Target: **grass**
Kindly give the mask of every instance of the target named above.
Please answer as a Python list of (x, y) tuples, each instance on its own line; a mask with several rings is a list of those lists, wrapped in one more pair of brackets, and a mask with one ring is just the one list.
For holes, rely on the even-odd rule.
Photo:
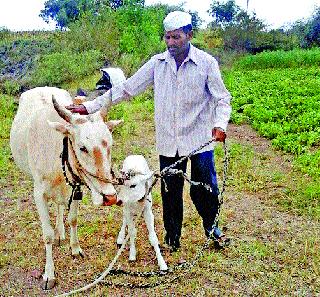
[(320, 66), (320, 48), (314, 48), (311, 50), (303, 50), (299, 49), (288, 51), (278, 50), (280, 51), (264, 52), (260, 53), (256, 55), (249, 55), (237, 61), (234, 66), (236, 69), (243, 70), (266, 69), (275, 68), (273, 69), (285, 68), (312, 67), (317, 65)]
[[(148, 289), (131, 289), (98, 285), (93, 290), (77, 296), (216, 296), (220, 295), (225, 296), (315, 296), (320, 293), (319, 271), (320, 257), (318, 252), (320, 247), (320, 238), (318, 205), (314, 204), (317, 185), (305, 174), (292, 168), (292, 156), (275, 151), (266, 145), (262, 151), (258, 143), (261, 139), (254, 135), (247, 129), (244, 134), (253, 138), (250, 143), (231, 136), (229, 141), (230, 157), (228, 180), (220, 222), (222, 226), (227, 228), (227, 234), (232, 237), (233, 243), (228, 249), (217, 251), (210, 247), (191, 270), (185, 272), (176, 282)], [(70, 254), (68, 241), (54, 246), (54, 257), (58, 278), (58, 284), (52, 291), (44, 293), (39, 288), (39, 280), (33, 275), (39, 275), (44, 266), (45, 256), (43, 249), (41, 227), (32, 196), (31, 182), (18, 171), (11, 159), (8, 144), (9, 128), (15, 109), (12, 96), (1, 96), (1, 107), (5, 112), (0, 122), (3, 126), (1, 158), (1, 186), (0, 207), (4, 210), (0, 214), (0, 278), (1, 284), (0, 295), (9, 296), (53, 296), (87, 284), (97, 278), (115, 256), (117, 250), (115, 243), (121, 220), (121, 208), (113, 207), (92, 207), (90, 196), (86, 195), (79, 211), (79, 226), (80, 244), (86, 255), (85, 259), (73, 259)], [(113, 132), (114, 139), (113, 158), (115, 167), (119, 167), (125, 156), (132, 153), (143, 153), (149, 161), (151, 168), (158, 170), (158, 161), (154, 146), (154, 136), (152, 90), (129, 103), (125, 102), (112, 108), (110, 118), (125, 119), (124, 124)], [(182, 235), (182, 249), (173, 255), (164, 249), (164, 256), (170, 267), (176, 265), (181, 257), (191, 262), (197, 250), (205, 241), (200, 219), (188, 194), (188, 186), (186, 184), (184, 216)], [(131, 270), (145, 271), (157, 269), (155, 255), (149, 246), (145, 227), (142, 223), (139, 227), (137, 243), (138, 259), (136, 263), (129, 263), (127, 249), (117, 262), (116, 267)], [(159, 184), (153, 192), (154, 209), (156, 230), (161, 243), (163, 239), (162, 212)], [(218, 174), (220, 180), (222, 175), (223, 148), (219, 145), (215, 151)], [(133, 282), (138, 280), (122, 276), (109, 278), (116, 281)], [(86, 87), (92, 88), (97, 78), (93, 76), (85, 81)], [(71, 89), (76, 88), (76, 84), (71, 84)], [(137, 281), (144, 282), (150, 281), (143, 279)]]
[[(318, 90), (320, 85), (318, 64), (320, 60), (319, 49), (305, 51), (299, 50), (287, 52), (275, 52), (265, 53), (240, 59), (234, 70), (226, 72), (226, 83), (233, 96), (233, 107), (232, 122), (237, 123), (249, 123), (261, 135), (271, 140), (272, 145), (277, 149), (294, 155), (292, 162), (295, 170), (306, 174), (301, 178), (294, 178), (295, 187), (277, 192), (276, 202), (285, 209), (293, 209), (299, 213), (303, 212), (318, 217), (320, 212), (320, 191), (319, 174), (320, 170), (319, 153), (320, 134), (319, 125), (319, 97)], [(258, 170), (266, 177), (264, 182), (273, 183), (272, 178)], [(247, 176), (247, 181), (252, 181), (253, 177)], [(259, 186), (255, 181), (255, 188)]]

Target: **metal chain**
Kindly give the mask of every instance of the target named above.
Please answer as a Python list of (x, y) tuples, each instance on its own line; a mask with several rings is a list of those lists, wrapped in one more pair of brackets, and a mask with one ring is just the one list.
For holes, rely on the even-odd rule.
[[(177, 279), (182, 277), (192, 269), (202, 257), (205, 251), (210, 245), (213, 240), (215, 240), (212, 233), (210, 233), (206, 241), (203, 245), (197, 252), (195, 256), (192, 261), (183, 263), (178, 265), (174, 266), (165, 273), (160, 271), (152, 271), (144, 272), (117, 270), (111, 270), (109, 274), (114, 275), (127, 275), (137, 277), (152, 277), (156, 276), (161, 277), (177, 272), (181, 272), (172, 277), (164, 279), (151, 283), (140, 283), (120, 282), (116, 282), (104, 280), (102, 281), (105, 285), (118, 287), (137, 288), (152, 288), (161, 285), (166, 285), (170, 284)], [(223, 145), (224, 150), (223, 171), (222, 188), (218, 197), (218, 207), (213, 226), (216, 226), (218, 221), (221, 209), (223, 202), (223, 195), (225, 191), (227, 179), (227, 174), (229, 162), (229, 158), (228, 149), (225, 141)], [(183, 171), (173, 169), (176, 165), (182, 162), (180, 158), (177, 162), (170, 166), (165, 168), (158, 176), (159, 178), (164, 176), (163, 172), (165, 172), (165, 175), (177, 174), (181, 174), (190, 184), (201, 185), (205, 187), (206, 189), (211, 190), (210, 186), (202, 183), (191, 181)], [(188, 158), (193, 155), (204, 147), (212, 142), (212, 141), (206, 143), (199, 148), (195, 150), (186, 157)], [(186, 156), (182, 159), (185, 160)]]
[(174, 163), (169, 166), (165, 167), (160, 173), (161, 178), (162, 177), (167, 174), (168, 170), (169, 171), (181, 163), (185, 160), (190, 158), (190, 157), (194, 155), (205, 147), (212, 143), (216, 141), (215, 137), (214, 139), (213, 137), (212, 139), (201, 145), (201, 146), (194, 150), (186, 156), (183, 157)]
[[(67, 296), (87, 290), (99, 283), (103, 283), (110, 286), (116, 286), (132, 288), (151, 288), (156, 286), (169, 284), (189, 272), (196, 264), (202, 256), (204, 252), (209, 246), (214, 237), (210, 234), (204, 245), (200, 248), (192, 261), (175, 266), (166, 273), (157, 271), (157, 272), (152, 271), (148, 272), (125, 272), (122, 270), (114, 270), (112, 269), (124, 248), (129, 238), (129, 233), (125, 239), (113, 260), (105, 271), (92, 283), (84, 287), (78, 289), (58, 296), (58, 297)], [(177, 274), (170, 278), (166, 278), (165, 280), (160, 280), (153, 283), (145, 283), (135, 284), (127, 282), (126, 283), (120, 282), (117, 283), (104, 280), (104, 277), (109, 274), (121, 274), (142, 277), (159, 276), (163, 276), (177, 271), (181, 271), (181, 273)], [(212, 139), (193, 151), (188, 155), (180, 159), (173, 164), (163, 169), (160, 173), (154, 175), (155, 179), (147, 192), (146, 191), (145, 198), (149, 193), (159, 179), (164, 177), (166, 175), (174, 174), (181, 174), (181, 171), (171, 171), (174, 167), (190, 157), (211, 143), (216, 139)], [(228, 163), (228, 153), (226, 144), (224, 141), (224, 151), (225, 155), (224, 159), (223, 180), (222, 189), (218, 197), (218, 207), (213, 226), (216, 226), (223, 201), (223, 195), (226, 186)], [(143, 211), (142, 212), (136, 217), (136, 223), (141, 216)], [(186, 175), (182, 172), (187, 181), (192, 182)]]

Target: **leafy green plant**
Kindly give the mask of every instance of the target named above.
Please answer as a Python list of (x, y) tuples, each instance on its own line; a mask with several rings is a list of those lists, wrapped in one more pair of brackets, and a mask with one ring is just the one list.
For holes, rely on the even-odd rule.
[[(235, 68), (231, 71), (225, 73), (226, 83), (233, 96), (233, 106), (232, 121), (236, 123), (248, 122), (262, 135), (272, 140), (272, 144), (276, 148), (300, 157), (308, 153), (311, 148), (317, 148), (320, 142), (320, 130), (319, 126), (320, 118), (320, 102), (319, 91), (320, 87), (319, 70), (320, 60), (320, 49), (296, 50), (289, 52), (276, 52), (264, 53), (254, 56), (250, 56), (240, 59)], [(304, 163), (299, 162), (298, 168), (314, 177), (317, 177), (317, 156), (308, 154), (308, 169), (302, 169)]]
[(16, 80), (11, 80), (7, 79), (2, 82), (0, 82), (0, 89), (2, 92), (3, 93), (9, 95), (17, 95), (19, 92), (21, 87), (19, 82)]
[(119, 41), (120, 53), (133, 53), (143, 58), (158, 51), (162, 48), (160, 41), (163, 34), (163, 27), (162, 22), (166, 14), (165, 8), (160, 6), (156, 7), (148, 7), (144, 8), (140, 7), (125, 6), (117, 9), (117, 26), (120, 32)]
[(303, 172), (308, 174), (312, 176), (320, 177), (320, 150), (318, 150), (314, 152), (308, 152), (304, 154), (297, 157), (295, 161), (295, 165)]
[(256, 55), (249, 55), (239, 60), (235, 64), (235, 68), (241, 70), (265, 69), (270, 68), (293, 68), (306, 66), (320, 66), (320, 48), (315, 48), (310, 50), (305, 50), (297, 49), (290, 51), (285, 51), (281, 50), (277, 51), (267, 52), (260, 53)]
[(92, 50), (85, 52), (76, 54), (67, 51), (60, 53), (55, 53), (43, 56), (38, 62), (38, 65), (36, 70), (33, 74), (31, 78), (31, 85), (44, 86), (46, 85), (51, 86), (56, 86), (62, 83), (81, 78), (82, 77), (91, 74), (98, 69), (102, 62), (102, 54), (98, 51)]

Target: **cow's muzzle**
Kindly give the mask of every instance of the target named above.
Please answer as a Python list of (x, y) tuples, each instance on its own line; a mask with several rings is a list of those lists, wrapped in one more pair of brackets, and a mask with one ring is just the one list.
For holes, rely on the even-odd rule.
[(110, 206), (115, 204), (119, 206), (123, 203), (122, 202), (121, 200), (118, 200), (118, 198), (116, 194), (112, 195), (103, 195), (103, 206)]

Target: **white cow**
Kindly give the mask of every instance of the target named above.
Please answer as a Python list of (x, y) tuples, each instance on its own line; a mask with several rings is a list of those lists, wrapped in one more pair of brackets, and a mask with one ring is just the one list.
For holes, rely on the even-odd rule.
[[(111, 156), (112, 136), (110, 130), (122, 121), (110, 121), (106, 123), (102, 120), (106, 114), (106, 108), (95, 114), (87, 116), (72, 114), (63, 107), (72, 103), (72, 98), (66, 90), (50, 87), (38, 87), (25, 92), (21, 95), (19, 107), (11, 128), (10, 143), (12, 154), (17, 165), (26, 173), (32, 176), (34, 183), (34, 197), (41, 222), (46, 251), (46, 261), (42, 287), (50, 290), (55, 284), (55, 278), (52, 248), (55, 239), (65, 239), (65, 230), (63, 222), (63, 211), (68, 204), (71, 191), (65, 180), (60, 157), (64, 137), (68, 136), (68, 160), (72, 170), (90, 190), (94, 205), (110, 205), (117, 202), (116, 190), (111, 183)], [(77, 235), (77, 214), (79, 201), (73, 199), (71, 203), (68, 218), (70, 226), (70, 244), (73, 255), (83, 255)], [(50, 198), (57, 204), (56, 224), (54, 228), (50, 223), (48, 204)], [(71, 173), (66, 165), (67, 178), (72, 181)]]
[(124, 241), (127, 226), (130, 237), (130, 242), (129, 261), (136, 261), (136, 253), (135, 242), (137, 231), (134, 220), (143, 210), (143, 213), (149, 235), (149, 240), (155, 251), (160, 270), (164, 271), (168, 269), (168, 268), (161, 254), (158, 238), (155, 232), (154, 225), (154, 216), (152, 212), (152, 197), (149, 189), (151, 185), (151, 178), (153, 174), (150, 170), (144, 157), (140, 155), (130, 155), (124, 160), (121, 172), (122, 172), (124, 179), (124, 185), (119, 187), (118, 194), (119, 199), (123, 204), (123, 223), (117, 239), (117, 244), (121, 246)]

